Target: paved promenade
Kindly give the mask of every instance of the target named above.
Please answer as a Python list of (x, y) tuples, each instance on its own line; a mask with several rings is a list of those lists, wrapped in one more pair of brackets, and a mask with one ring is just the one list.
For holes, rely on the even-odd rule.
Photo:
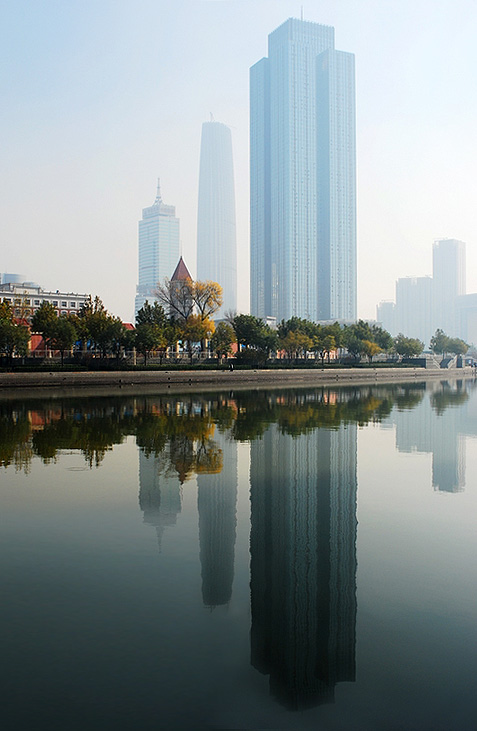
[(460, 369), (389, 368), (303, 369), (270, 370), (198, 371), (130, 371), (102, 372), (56, 372), (6, 373), (0, 374), (0, 395), (4, 396), (12, 391), (38, 389), (71, 390), (124, 389), (128, 391), (146, 388), (148, 391), (181, 390), (247, 388), (327, 385), (336, 384), (344, 385), (422, 381), (439, 379), (443, 380), (474, 377), (475, 373), (471, 367)]

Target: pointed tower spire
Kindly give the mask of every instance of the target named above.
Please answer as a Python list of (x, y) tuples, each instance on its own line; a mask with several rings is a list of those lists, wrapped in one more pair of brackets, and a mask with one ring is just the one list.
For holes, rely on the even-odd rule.
[(155, 202), (155, 204), (161, 203), (162, 202), (160, 184), (160, 178), (158, 178), (157, 183), (157, 192)]
[(171, 281), (177, 281), (190, 279), (192, 282), (192, 278), (182, 256), (181, 255), (175, 270), (171, 278)]

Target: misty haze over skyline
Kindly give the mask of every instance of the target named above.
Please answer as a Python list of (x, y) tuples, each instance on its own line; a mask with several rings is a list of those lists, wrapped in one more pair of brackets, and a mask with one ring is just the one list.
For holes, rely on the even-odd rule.
[[(137, 278), (137, 224), (143, 208), (152, 205), (159, 176), (165, 203), (175, 206), (180, 221), (182, 253), (193, 276), (196, 272), (197, 207), (201, 126), (211, 113), (232, 129), (237, 216), (238, 310), (249, 310), (249, 67), (267, 53), (267, 35), (288, 18), (301, 16), (301, 3), (284, 0), (179, 0), (175, 2), (108, 0), (66, 3), (19, 0), (0, 10), (3, 106), (1, 168), (2, 272), (21, 272), (47, 289), (98, 294), (111, 312), (131, 322)], [(477, 7), (472, 1), (428, 0), (405, 2), (343, 1), (304, 4), (304, 19), (335, 27), (336, 45), (356, 55), (358, 202), (358, 317), (374, 318), (378, 301), (394, 298), (396, 278), (431, 274), (432, 242), (446, 236), (467, 242), (467, 292), (477, 292), (477, 269), (475, 192), (477, 92), (474, 78), (477, 61), (473, 32), (477, 18)]]

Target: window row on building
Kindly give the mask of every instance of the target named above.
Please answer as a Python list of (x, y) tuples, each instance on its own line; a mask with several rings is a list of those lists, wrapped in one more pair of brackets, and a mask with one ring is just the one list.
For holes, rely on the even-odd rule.
[(8, 282), (4, 284), (0, 284), (0, 300), (9, 303), (13, 309), (15, 317), (24, 319), (30, 321), (33, 314), (42, 304), (46, 302), (51, 304), (57, 311), (58, 315), (74, 314), (78, 312), (83, 304), (85, 304), (88, 298), (87, 294), (65, 293), (58, 290), (54, 292), (45, 291), (38, 285), (27, 282), (21, 283)]

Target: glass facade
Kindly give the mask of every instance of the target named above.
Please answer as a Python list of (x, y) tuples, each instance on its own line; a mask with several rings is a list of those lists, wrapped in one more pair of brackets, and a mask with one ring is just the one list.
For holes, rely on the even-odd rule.
[(261, 317), (273, 316), (280, 320), (294, 315), (311, 319), (356, 319), (356, 185), (354, 55), (334, 50), (334, 28), (290, 18), (269, 36), (269, 55), (252, 67), (250, 78), (251, 218), (251, 313)]
[(138, 270), (138, 283), (135, 304), (135, 315), (147, 299), (150, 303), (157, 299), (156, 294), (157, 285), (167, 277), (171, 277), (180, 255), (180, 243), (179, 220), (175, 215), (175, 207), (163, 204), (159, 188), (153, 205), (144, 209), (142, 218), (138, 226), (139, 241), (138, 252), (139, 263)]
[(230, 129), (222, 123), (211, 121), (203, 124), (202, 128), (199, 185), (197, 244), (197, 276), (200, 281), (210, 280), (219, 283), (223, 290), (223, 305), (214, 317), (221, 318), (226, 311), (237, 311), (237, 263), (235, 201), (232, 141)]

